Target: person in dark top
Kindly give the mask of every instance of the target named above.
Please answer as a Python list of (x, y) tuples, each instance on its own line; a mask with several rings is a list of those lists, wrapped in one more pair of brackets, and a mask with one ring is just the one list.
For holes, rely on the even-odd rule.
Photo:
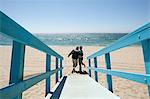
[(81, 65), (84, 65), (85, 68), (86, 66), (83, 62), (83, 53), (82, 46), (80, 46), (79, 57), (79, 72), (82, 73), (82, 69)]
[(68, 58), (71, 54), (72, 56), (73, 68), (72, 73), (76, 72), (75, 69), (78, 64), (78, 59), (79, 55), (78, 57), (79, 53), (79, 47), (76, 47), (76, 49), (71, 51), (68, 56)]

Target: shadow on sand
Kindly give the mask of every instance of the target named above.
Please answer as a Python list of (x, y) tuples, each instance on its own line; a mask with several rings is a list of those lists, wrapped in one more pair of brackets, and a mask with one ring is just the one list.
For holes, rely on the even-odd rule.
[(76, 73), (83, 74), (88, 74), (87, 71), (75, 71)]

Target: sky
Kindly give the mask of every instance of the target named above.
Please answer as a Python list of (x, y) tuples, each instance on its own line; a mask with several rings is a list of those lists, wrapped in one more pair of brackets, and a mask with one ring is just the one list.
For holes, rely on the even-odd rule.
[(150, 21), (150, 0), (0, 0), (0, 10), (18, 23), (30, 32), (33, 33), (129, 33)]

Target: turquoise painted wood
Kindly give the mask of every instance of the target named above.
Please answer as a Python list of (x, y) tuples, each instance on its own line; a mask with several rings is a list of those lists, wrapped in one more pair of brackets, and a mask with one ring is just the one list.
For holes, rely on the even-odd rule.
[[(106, 77), (107, 83), (107, 87), (109, 90), (109, 91), (113, 92), (112, 82), (112, 78), (110, 74), (109, 76), (107, 73)], [(106, 55), (105, 53), (105, 57), (106, 67), (107, 69), (111, 70), (111, 65), (110, 58), (110, 54), (108, 52)]]
[(1, 18), (0, 22), (1, 20), (0, 25), (0, 33), (1, 33), (7, 36), (8, 37), (12, 38), (12, 39), (25, 45), (27, 45), (39, 50), (44, 52), (48, 54), (56, 57), (59, 58), (63, 59), (63, 57), (55, 52), (55, 51), (50, 48), (42, 42), (29, 32), (21, 26), (7, 16), (3, 13), (0, 10), (0, 20)]
[(150, 85), (150, 75), (146, 74), (148, 75), (144, 74), (133, 73), (118, 71), (114, 70), (104, 69), (96, 68), (88, 67), (88, 69), (90, 69), (104, 74), (108, 74), (114, 76), (115, 76), (126, 79), (140, 83), (148, 85)]
[(107, 53), (110, 53), (111, 52), (119, 49), (133, 44), (139, 42), (150, 38), (150, 31), (149, 33), (150, 29), (150, 23), (147, 24), (138, 29), (133, 32), (132, 32), (125, 36), (115, 42), (111, 44), (105, 48), (96, 52), (93, 54), (87, 57), (87, 59), (89, 59), (99, 56), (103, 55)]
[[(46, 88), (45, 94), (48, 94), (50, 91), (50, 76), (54, 74), (58, 74), (59, 73), (57, 72), (62, 71), (63, 67), (59, 68), (58, 67), (58, 59), (64, 60), (63, 59), (63, 57), (50, 48), (26, 30), (21, 26), (0, 11), (0, 33), (6, 36), (11, 38), (13, 41), (13, 46), (11, 64), (10, 75), (10, 79), (9, 84), (8, 86), (0, 89), (0, 99), (21, 99), (22, 97), (22, 92), (23, 92), (34, 85), (43, 80), (46, 79), (46, 84), (45, 88)], [(24, 80), (23, 81), (24, 65), (24, 61), (25, 47), (26, 45), (30, 46), (45, 53), (46, 55), (46, 73), (42, 73), (36, 76), (32, 76), (31, 78)], [(51, 60), (51, 56), (57, 57), (56, 58), (56, 68), (55, 70), (51, 70), (50, 67)], [(58, 79), (58, 75), (57, 75), (56, 79)]]
[[(13, 40), (13, 44), (12, 55), (11, 62), (10, 77), (9, 84), (18, 83), (22, 81), (23, 81), (23, 77), (24, 67), (24, 59), (25, 49), (25, 45), (22, 44), (18, 42), (14, 41)], [(15, 98), (12, 99), (22, 99), (22, 93), (19, 94), (13, 97)]]
[[(88, 62), (90, 68), (91, 66), (91, 59), (88, 59)], [(91, 69), (89, 69), (89, 73), (88, 73), (91, 78)]]
[(64, 68), (60, 68), (56, 70), (51, 70), (50, 72), (42, 73), (36, 76), (34, 76), (25, 80), (21, 81), (22, 82), (16, 83), (10, 84), (10, 85), (1, 89), (0, 90), (0, 99), (11, 99), (15, 96), (22, 93), (23, 92), (39, 82), (47, 78), (49, 78), (49, 77), (62, 69)]
[[(112, 82), (110, 75), (116, 76), (130, 80), (138, 82), (144, 84), (146, 84), (148, 87), (149, 97), (150, 95), (150, 23), (147, 24), (132, 32), (123, 37), (115, 42), (111, 44), (105, 48), (96, 52), (93, 54), (87, 57), (87, 59), (91, 59), (102, 55), (105, 55), (105, 57), (107, 69), (94, 68), (88, 67), (88, 69), (89, 69), (106, 74), (107, 74), (107, 81), (109, 84), (111, 88), (111, 80)], [(111, 69), (110, 65), (111, 66), (109, 61), (110, 55), (107, 54), (113, 51), (115, 51), (121, 48), (131, 45), (135, 43), (139, 43), (137, 42), (141, 42), (143, 50), (143, 53), (145, 65), (146, 74), (142, 74), (130, 73), (118, 71), (111, 70)]]
[[(142, 45), (144, 58), (145, 68), (147, 76), (148, 75), (150, 75), (150, 39), (142, 41)], [(150, 85), (148, 85), (148, 89), (149, 95), (150, 97)], [(148, 81), (150, 82), (150, 78)], [(150, 31), (149, 30), (149, 32), (150, 32)]]
[[(98, 81), (98, 76), (97, 71), (94, 71), (95, 79), (95, 81), (99, 82)], [(97, 68), (97, 58), (95, 56), (94, 61), (94, 67)]]
[[(60, 59), (60, 68), (62, 68), (62, 59)], [(60, 78), (62, 78), (62, 69), (60, 72)]]
[[(46, 54), (46, 72), (50, 72), (51, 70), (51, 56), (48, 54)], [(50, 93), (51, 82), (51, 78), (50, 77), (46, 79), (46, 90), (45, 95), (46, 97), (48, 93)]]
[[(59, 82), (58, 81), (58, 72), (56, 72), (56, 79), (55, 83)], [(58, 58), (56, 58), (56, 69), (58, 69)]]

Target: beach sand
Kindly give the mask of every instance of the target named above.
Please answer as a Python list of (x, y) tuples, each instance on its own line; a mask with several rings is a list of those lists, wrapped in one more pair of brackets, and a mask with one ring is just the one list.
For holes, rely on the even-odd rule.
[[(145, 73), (143, 59), (142, 51), (141, 47), (134, 46), (128, 47), (127, 47), (117, 51), (111, 53), (112, 70), (119, 70), (129, 72), (141, 73)], [(148, 94), (147, 87), (148, 86), (124, 79), (116, 77), (112, 77), (113, 79), (113, 89), (115, 94), (121, 97), (121, 99), (149, 99)], [(26, 49), (25, 56), (24, 79), (25, 79), (30, 76), (33, 75), (40, 73), (45, 72), (45, 68), (46, 61), (45, 63), (46, 54), (42, 52), (27, 46)], [(4, 87), (4, 86), (8, 85), (9, 79), (10, 64), (12, 47), (10, 46), (0, 46), (0, 88)], [(44, 99), (45, 93), (45, 80), (43, 80), (43, 81), (35, 85), (24, 92), (23, 93), (23, 99)], [(70, 73), (72, 68), (72, 64), (71, 57), (69, 58), (67, 57), (69, 52), (75, 47), (73, 46), (50, 46), (51, 48), (55, 50), (59, 53), (64, 57), (63, 64), (64, 68), (63, 71), (63, 75)], [(100, 49), (104, 47), (100, 46), (84, 46), (83, 51), (84, 49), (84, 63), (88, 64), (87, 63), (86, 57), (94, 52), (98, 51)], [(101, 68), (105, 68), (105, 65), (104, 56), (102, 56), (97, 58), (98, 60), (98, 67)], [(100, 83), (104, 86), (106, 86), (106, 78), (105, 80), (106, 75), (104, 74), (98, 73), (99, 75), (99, 83)], [(55, 57), (52, 57), (51, 69), (55, 69)], [(55, 75), (51, 76), (51, 87), (53, 87), (55, 82)], [(92, 70), (92, 77), (94, 76), (94, 72)], [(93, 61), (92, 59), (92, 66), (94, 66)], [(83, 69), (86, 70), (86, 68)]]

